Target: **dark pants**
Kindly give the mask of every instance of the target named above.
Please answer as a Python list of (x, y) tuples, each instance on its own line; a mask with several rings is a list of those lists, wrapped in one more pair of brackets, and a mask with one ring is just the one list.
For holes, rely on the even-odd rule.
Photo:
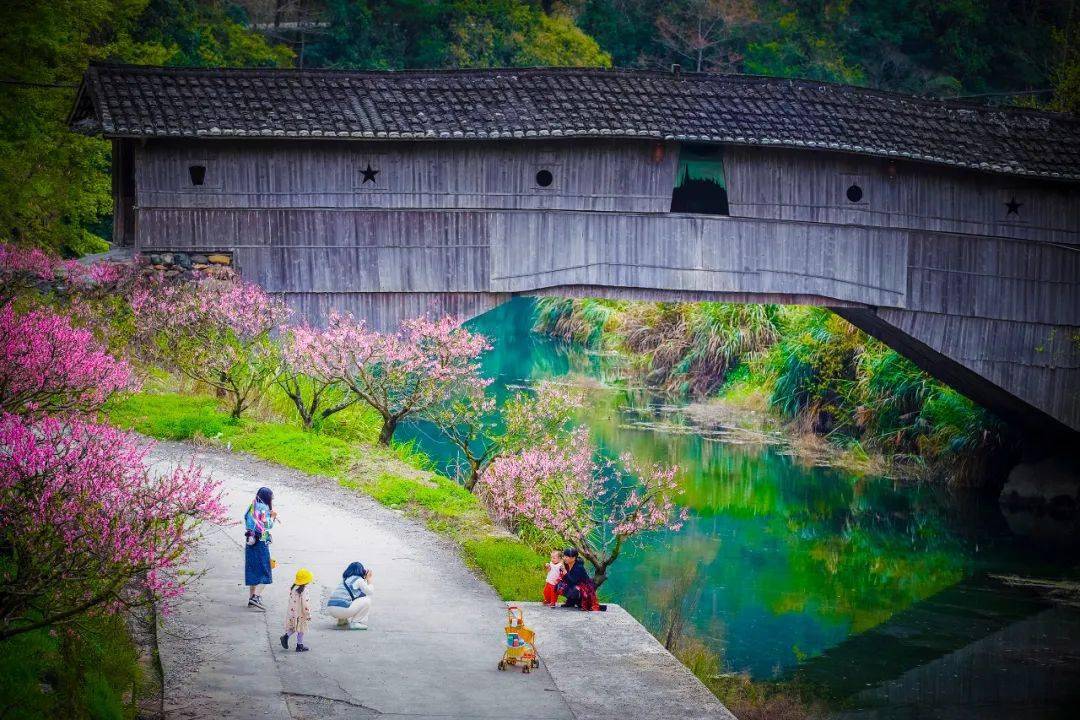
[(580, 607), (581, 603), (581, 592), (576, 586), (566, 587), (564, 594), (566, 598), (565, 607)]

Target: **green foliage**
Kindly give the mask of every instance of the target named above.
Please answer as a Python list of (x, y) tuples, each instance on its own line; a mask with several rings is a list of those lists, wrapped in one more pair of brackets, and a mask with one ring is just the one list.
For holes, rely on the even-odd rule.
[(1052, 34), (1055, 60), (1051, 77), (1054, 93), (1051, 108), (1076, 114), (1080, 112), (1080, 14), (1076, 14), (1062, 27), (1053, 29)]
[(763, 363), (772, 385), (771, 403), (781, 414), (815, 432), (832, 434), (838, 443), (865, 455), (864, 448), (872, 448), (900, 458), (911, 457), (935, 474), (948, 474), (954, 484), (963, 484), (980, 477), (990, 477), (992, 460), (1010, 452), (1014, 442), (1006, 426), (983, 408), (934, 379), (892, 349), (871, 338), (823, 308), (789, 309), (780, 341), (771, 348)]
[(351, 463), (352, 451), (350, 444), (340, 439), (307, 432), (292, 426), (254, 421), (243, 421), (228, 426), (221, 439), (228, 442), (235, 451), (246, 452), (269, 461), (308, 473), (335, 477), (346, 470)]
[(615, 328), (614, 322), (620, 311), (626, 307), (625, 302), (599, 299), (577, 299), (548, 296), (538, 298), (535, 305), (533, 330), (539, 332), (594, 348), (601, 347), (606, 338)]
[(114, 396), (105, 407), (105, 416), (110, 423), (119, 427), (132, 430), (158, 439), (180, 441), (198, 437), (207, 438), (221, 437), (230, 424), (229, 415), (218, 410), (218, 401), (211, 397), (174, 394), (159, 394), (139, 393), (123, 397)]
[(523, 0), (329, 0), (327, 7), (328, 30), (305, 49), (304, 64), (325, 67), (363, 69), (382, 69), (551, 65), (610, 66), (610, 57), (565, 14), (544, 14), (537, 4)]
[(234, 420), (218, 409), (218, 401), (212, 397), (195, 395), (138, 393), (110, 401), (104, 411), (110, 424), (165, 440), (207, 439), (227, 444), (234, 450), (249, 453), (270, 461), (309, 473), (335, 476), (349, 467), (352, 454), (350, 443), (338, 437), (307, 432), (295, 426), (247, 419)]
[(436, 475), (429, 478), (412, 478), (400, 477), (384, 474), (375, 482), (364, 487), (373, 498), (388, 506), (401, 509), (412, 505), (421, 510), (430, 517), (445, 521), (464, 518), (482, 511), (475, 497), (458, 484), (446, 478)]
[(227, 12), (228, 4), (200, 2), (196, 0), (150, 0), (145, 10), (132, 25), (132, 43), (143, 55), (137, 59), (142, 63), (189, 67), (289, 67), (295, 54), (286, 45), (269, 43), (265, 37), (250, 30)]
[(519, 48), (514, 57), (514, 64), (526, 66), (556, 66), (611, 67), (611, 55), (602, 51), (596, 41), (577, 28), (572, 19), (564, 15), (551, 16), (541, 13), (523, 35)]
[(44, 629), (19, 635), (0, 644), (0, 704), (5, 720), (37, 720), (41, 718), (93, 718), (97, 720), (120, 720), (135, 717), (134, 704), (141, 689), (141, 677), (137, 651), (121, 618), (114, 616), (86, 618), (75, 627), (54, 634)]
[(70, 132), (65, 124), (82, 74), (90, 60), (208, 66), (289, 65), (292, 54), (285, 46), (273, 45), (229, 17), (222, 4), (177, 0), (60, 0), (53, 2), (11, 2), (0, 4), (0, 52), (5, 59), (4, 79), (39, 85), (0, 84), (0, 240), (42, 246), (69, 256), (104, 251), (111, 236), (110, 152), (108, 142)]
[(698, 396), (710, 393), (724, 382), (728, 372), (775, 341), (777, 336), (775, 306), (720, 303), (660, 303), (542, 297), (535, 304), (534, 330), (591, 347), (617, 349), (635, 357), (647, 381), (671, 391)]
[(722, 392), (726, 400), (747, 400), (767, 394), (771, 406), (799, 430), (826, 436), (855, 464), (871, 464), (871, 453), (881, 453), (910, 466), (909, 471), (948, 476), (955, 485), (981, 478), (992, 478), (1015, 444), (1006, 426), (985, 410), (917, 368), (913, 363), (824, 308), (714, 303), (645, 303), (544, 297), (535, 302), (534, 330), (594, 347), (617, 350), (631, 358), (630, 367), (651, 384), (671, 392), (699, 397)]
[[(688, 60), (669, 44), (662, 43), (657, 26), (661, 18), (691, 26), (697, 18), (718, 16), (737, 25), (711, 53), (728, 61), (720, 65), (740, 72), (864, 84), (885, 89), (942, 96), (1048, 87), (1048, 68), (1058, 67), (1059, 87), (1068, 88), (1069, 67), (1075, 67), (1075, 31), (1067, 32), (1070, 4), (1053, 0), (1019, 3), (1008, 0), (899, 0), (895, 2), (871, 2), (864, 0), (824, 3), (819, 0), (767, 0), (754, 4), (753, 13), (734, 0), (584, 0), (577, 18), (578, 25), (612, 56), (615, 65), (662, 68)], [(1067, 63), (1060, 48), (1072, 46), (1072, 61)]]

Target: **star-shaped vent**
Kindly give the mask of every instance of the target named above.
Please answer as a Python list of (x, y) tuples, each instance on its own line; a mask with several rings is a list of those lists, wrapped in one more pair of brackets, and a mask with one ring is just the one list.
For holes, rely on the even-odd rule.
[(363, 177), (362, 184), (366, 184), (369, 181), (374, 184), (376, 183), (376, 176), (380, 171), (371, 167), (370, 163), (368, 163), (366, 169), (362, 170)]
[(1013, 197), (1005, 203), (1007, 208), (1007, 215), (1015, 215), (1019, 216), (1019, 209), (1023, 204), (1023, 203), (1016, 201), (1015, 197)]

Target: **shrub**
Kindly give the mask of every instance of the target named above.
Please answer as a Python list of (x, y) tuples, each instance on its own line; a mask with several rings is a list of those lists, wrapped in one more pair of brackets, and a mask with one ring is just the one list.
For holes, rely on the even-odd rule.
[(147, 447), (127, 433), (79, 419), (44, 418), (30, 421), (11, 414), (0, 416), (0, 545), (4, 552), (0, 570), (0, 640), (41, 628), (75, 623), (87, 613), (109, 613), (148, 602), (167, 603), (183, 591), (184, 579), (176, 572), (185, 562), (200, 523), (225, 519), (218, 486), (192, 465), (155, 475), (146, 468)]

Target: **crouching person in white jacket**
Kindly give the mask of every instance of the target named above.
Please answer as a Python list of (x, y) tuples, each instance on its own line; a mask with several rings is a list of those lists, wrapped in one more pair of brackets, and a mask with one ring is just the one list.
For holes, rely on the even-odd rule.
[(360, 630), (366, 630), (371, 607), (373, 590), (372, 579), (372, 570), (366, 569), (361, 562), (352, 562), (343, 573), (343, 579), (330, 595), (325, 610), (326, 614), (336, 619), (338, 627)]

